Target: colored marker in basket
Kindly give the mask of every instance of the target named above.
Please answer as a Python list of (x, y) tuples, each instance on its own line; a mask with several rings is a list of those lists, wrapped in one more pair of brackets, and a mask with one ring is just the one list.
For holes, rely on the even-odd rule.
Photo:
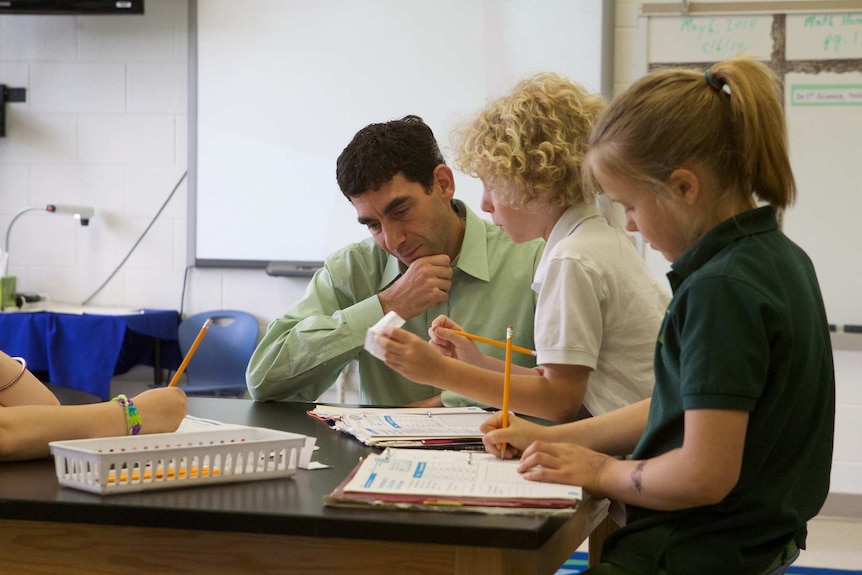
[[(208, 467), (202, 467), (199, 474), (197, 467), (193, 467), (188, 471), (182, 467), (177, 474), (172, 468), (167, 471), (167, 479), (184, 479), (188, 476), (189, 478), (206, 477), (212, 475), (217, 476), (222, 473), (217, 467), (211, 471)], [(129, 481), (129, 475), (128, 471), (121, 471), (119, 477), (119, 482), (124, 483)], [(131, 474), (131, 481), (141, 481), (141, 474), (140, 470), (133, 470)], [(154, 476), (152, 470), (148, 469), (143, 472), (143, 481), (151, 480)], [(108, 483), (113, 483), (117, 482), (116, 475), (116, 471), (110, 471), (108, 478)], [(155, 479), (161, 479), (165, 477), (165, 473), (161, 468), (155, 471)]]

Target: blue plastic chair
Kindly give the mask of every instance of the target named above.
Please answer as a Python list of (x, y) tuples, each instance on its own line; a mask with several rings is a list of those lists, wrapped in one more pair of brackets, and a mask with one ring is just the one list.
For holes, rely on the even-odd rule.
[(247, 391), (245, 376), (246, 368), (257, 343), (258, 333), (258, 323), (255, 317), (248, 312), (233, 310), (219, 310), (194, 314), (182, 321), (179, 327), (178, 338), (180, 349), (185, 357), (208, 317), (214, 320), (185, 370), (186, 383), (183, 388), (188, 395), (233, 396), (242, 397)]

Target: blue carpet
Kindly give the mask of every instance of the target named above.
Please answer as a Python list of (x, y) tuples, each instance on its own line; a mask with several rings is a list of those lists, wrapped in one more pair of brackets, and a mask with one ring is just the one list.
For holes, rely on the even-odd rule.
[[(829, 569), (823, 568), (796, 566), (792, 566), (787, 570), (787, 575), (862, 575), (862, 570)], [(556, 573), (556, 575), (576, 575), (581, 573), (587, 569), (588, 561), (588, 557), (586, 552), (575, 552), (570, 557)]]
[(556, 573), (556, 575), (574, 575), (579, 574), (583, 571), (585, 571), (588, 565), (588, 554), (585, 552), (579, 552), (575, 551), (570, 557)]

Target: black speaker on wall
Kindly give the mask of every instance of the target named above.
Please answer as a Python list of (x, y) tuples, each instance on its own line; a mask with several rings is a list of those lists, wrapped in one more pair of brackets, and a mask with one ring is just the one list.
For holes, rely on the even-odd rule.
[(109, 15), (144, 14), (144, 0), (0, 0), (0, 14), (59, 15)]

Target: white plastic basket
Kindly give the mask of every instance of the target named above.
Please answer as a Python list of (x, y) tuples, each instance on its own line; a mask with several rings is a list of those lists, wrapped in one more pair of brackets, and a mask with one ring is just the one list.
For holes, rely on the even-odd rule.
[(121, 493), (227, 482), (233, 482), (292, 476), (296, 470), (307, 439), (312, 439), (309, 449), (313, 447), (313, 438), (298, 434), (262, 428), (237, 426), (226, 429), (216, 429), (202, 431), (51, 442), (50, 447), (54, 457), (57, 476), (61, 485), (101, 494)]

